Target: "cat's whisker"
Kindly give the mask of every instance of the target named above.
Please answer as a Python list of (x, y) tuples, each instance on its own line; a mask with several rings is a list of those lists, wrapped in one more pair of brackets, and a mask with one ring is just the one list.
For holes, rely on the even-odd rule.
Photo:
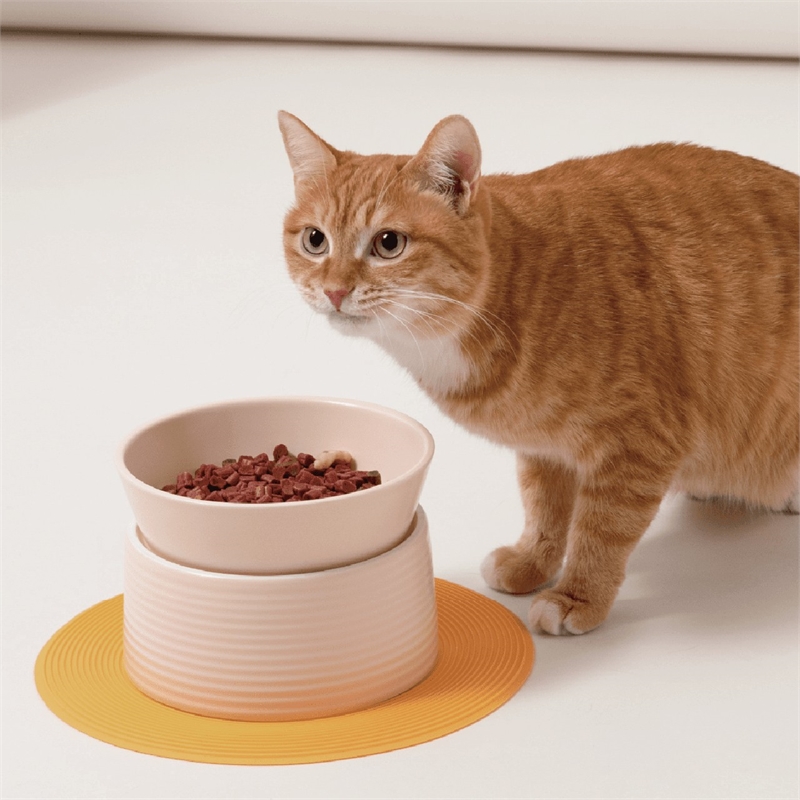
[(384, 308), (386, 303), (388, 303), (420, 317), (426, 324), (433, 335), (436, 335), (441, 332), (435, 328), (431, 322), (432, 320), (440, 324), (449, 333), (455, 331), (449, 320), (441, 316), (414, 307), (401, 302), (392, 297), (383, 297), (381, 304)]
[(389, 315), (404, 327), (411, 337), (415, 344), (419, 354), (420, 361), (420, 365), (424, 367), (425, 365), (425, 359), (418, 341), (412, 330), (401, 318), (394, 314), (386, 308), (384, 308), (385, 313)]
[[(393, 289), (394, 293), (406, 296), (453, 303), (472, 313), (491, 331), (510, 345), (512, 338), (517, 344), (519, 341), (518, 337), (511, 327), (499, 316), (483, 310), (465, 302), (436, 293), (407, 289)], [(489, 316), (496, 318), (512, 336), (510, 337), (501, 330), (499, 326), (492, 321)]]
[(508, 338), (490, 318), (493, 317), (500, 322), (516, 341), (518, 338), (513, 330), (502, 318), (497, 315), (473, 305), (442, 294), (409, 289), (395, 289), (394, 291), (403, 295), (416, 297), (455, 304), (472, 313), (486, 325), (491, 330), (504, 338)]
[(486, 351), (485, 345), (473, 331), (465, 330), (443, 316), (412, 307), (390, 298), (386, 298), (387, 301), (421, 317), (434, 335), (440, 333), (430, 322), (431, 319), (443, 327), (448, 334), (464, 333), (474, 340), (477, 345)]
[(404, 289), (396, 290), (404, 293), (404, 294), (417, 296), (422, 298), (438, 300), (456, 304), (474, 313), (489, 324), (494, 324), (490, 322), (489, 317), (494, 317), (497, 321), (501, 323), (513, 334), (513, 331), (501, 317), (485, 309), (481, 309), (476, 306), (439, 293), (429, 292), (422, 292), (418, 290)]
[(381, 331), (381, 335), (384, 340), (387, 341), (389, 340), (389, 335), (384, 325), (380, 315), (374, 315), (377, 320)]
[(384, 303), (384, 310), (385, 308), (385, 303), (389, 303), (394, 306), (421, 317), (421, 321), (425, 323), (433, 335), (435, 335), (439, 332), (434, 327), (430, 321), (432, 319), (437, 320), (436, 316), (412, 307), (390, 298), (385, 298)]

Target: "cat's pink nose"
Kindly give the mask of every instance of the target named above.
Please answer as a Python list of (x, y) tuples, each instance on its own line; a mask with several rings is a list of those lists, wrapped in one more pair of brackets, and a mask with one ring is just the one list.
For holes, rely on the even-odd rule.
[(338, 312), (344, 299), (353, 289), (337, 289), (335, 290), (324, 290), (325, 295), (326, 295), (334, 306)]

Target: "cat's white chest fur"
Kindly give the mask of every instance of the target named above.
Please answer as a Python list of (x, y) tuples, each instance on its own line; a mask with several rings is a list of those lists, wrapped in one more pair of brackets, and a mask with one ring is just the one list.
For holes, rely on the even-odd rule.
[(424, 389), (435, 395), (454, 391), (464, 385), (468, 379), (471, 371), (469, 362), (465, 357), (457, 337), (448, 333), (435, 336), (422, 337), (418, 332), (413, 334), (401, 325), (384, 323), (380, 329), (371, 331), (373, 339), (411, 373)]

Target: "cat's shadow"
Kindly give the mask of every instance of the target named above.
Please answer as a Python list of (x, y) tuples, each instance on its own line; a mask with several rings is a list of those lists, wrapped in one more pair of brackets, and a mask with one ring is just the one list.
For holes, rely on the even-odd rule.
[[(594, 631), (580, 637), (535, 636), (537, 659), (532, 681), (539, 690), (546, 683), (575, 679), (620, 661), (625, 654), (651, 641), (686, 650), (711, 637), (732, 637), (743, 643), (753, 634), (783, 633), (789, 628), (796, 631), (798, 615), (797, 589), (800, 516), (762, 513), (679, 497), (667, 499), (656, 519), (629, 560), (626, 580), (606, 622)], [(500, 602), (526, 622), (531, 596), (510, 596), (491, 591), (475, 576), (470, 587)]]
[(673, 629), (677, 626), (685, 637), (744, 636), (756, 631), (763, 633), (771, 627), (785, 625), (790, 615), (797, 616), (798, 535), (800, 529), (800, 516), (759, 512), (713, 502), (699, 502), (686, 497), (677, 497), (667, 501), (648, 532), (629, 560), (626, 583), (608, 621), (622, 629), (652, 620), (669, 618)]

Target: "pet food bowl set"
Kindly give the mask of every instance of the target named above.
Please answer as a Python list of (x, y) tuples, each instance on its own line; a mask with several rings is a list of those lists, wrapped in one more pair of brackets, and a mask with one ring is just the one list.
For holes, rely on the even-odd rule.
[[(271, 721), (312, 719), (365, 709), (410, 689), (427, 677), (436, 664), (438, 643), (436, 601), (426, 514), (418, 502), (435, 445), (425, 427), (399, 412), (368, 403), (317, 398), (274, 398), (226, 403), (183, 412), (142, 428), (122, 444), (116, 463), (135, 518), (126, 538), (123, 625), (124, 664), (132, 683), (149, 697), (181, 710), (224, 719)], [(381, 472), (382, 484), (347, 495), (292, 503), (258, 504), (216, 503), (177, 496), (160, 490), (180, 472), (273, 448), (281, 442), (292, 452), (349, 451), (356, 459), (358, 468)]]

